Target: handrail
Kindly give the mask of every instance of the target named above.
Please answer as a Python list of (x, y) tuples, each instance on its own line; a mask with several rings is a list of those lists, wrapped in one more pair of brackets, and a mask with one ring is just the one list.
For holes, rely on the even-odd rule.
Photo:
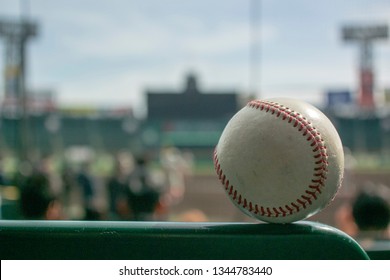
[(271, 260), (286, 259), (368, 259), (368, 256), (355, 240), (337, 229), (323, 224), (312, 222), (301, 222), (283, 225), (278, 224), (250, 223), (186, 223), (164, 222), (134, 222), (50, 221), (10, 221), (2, 220), (0, 224), (0, 259), (115, 259), (183, 259), (187, 260), (196, 259), (267, 259)]

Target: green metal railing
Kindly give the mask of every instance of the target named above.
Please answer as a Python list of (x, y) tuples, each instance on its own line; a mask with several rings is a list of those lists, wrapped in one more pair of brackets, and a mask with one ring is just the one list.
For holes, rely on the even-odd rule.
[(183, 223), (161, 222), (93, 222), (71, 221), (5, 221), (0, 221), (0, 259), (92, 259), (111, 259), (115, 260), (128, 259), (150, 260), (169, 259), (199, 260), (212, 259), (265, 259), (269, 260), (292, 259), (306, 260), (313, 259), (369, 259), (368, 255), (352, 238), (340, 231), (327, 225), (311, 222), (301, 222), (283, 225), (278, 224), (248, 223)]

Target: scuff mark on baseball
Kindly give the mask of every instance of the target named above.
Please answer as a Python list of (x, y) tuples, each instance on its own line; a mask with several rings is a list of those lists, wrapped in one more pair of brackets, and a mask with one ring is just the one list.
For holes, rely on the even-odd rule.
[(226, 126), (214, 151), (214, 164), (217, 175), (230, 199), (237, 207), (250, 216), (262, 221), (273, 223), (290, 223), (307, 218), (317, 213), (327, 206), (334, 198), (342, 182), (344, 167), (344, 158), (342, 142), (335, 128), (331, 122), (320, 110), (305, 102), (293, 99), (279, 98), (280, 99), (256, 100), (250, 102), (233, 116)]

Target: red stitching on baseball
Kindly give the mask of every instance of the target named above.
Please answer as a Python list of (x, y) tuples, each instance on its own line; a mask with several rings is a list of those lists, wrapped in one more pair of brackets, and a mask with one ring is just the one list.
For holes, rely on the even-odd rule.
[(314, 161), (314, 165), (311, 183), (300, 197), (284, 206), (268, 207), (256, 204), (241, 195), (230, 182), (224, 173), (219, 162), (217, 152), (217, 148), (215, 148), (213, 157), (214, 161), (214, 166), (219, 179), (224, 186), (226, 191), (233, 201), (247, 210), (257, 215), (272, 217), (287, 216), (300, 211), (313, 203), (322, 192), (322, 188), (324, 187), (327, 173), (328, 161), (327, 149), (321, 136), (317, 129), (310, 124), (312, 123), (299, 113), (293, 111), (287, 107), (274, 102), (254, 100), (248, 103), (247, 106), (274, 115), (278, 118), (289, 123), (301, 133), (305, 137), (312, 149)]
[(282, 216), (285, 217), (287, 213), (286, 212), (282, 207), (279, 207), (279, 209), (282, 213)]
[(265, 215), (265, 211), (263, 206), (261, 206), (261, 215), (264, 216)]
[(293, 214), (293, 210), (289, 205), (285, 205), (285, 208), (289, 211), (289, 215)]
[(278, 208), (277, 210), (274, 206), (273, 209), (274, 213), (276, 213), (276, 217), (278, 217), (280, 214), (278, 210)]

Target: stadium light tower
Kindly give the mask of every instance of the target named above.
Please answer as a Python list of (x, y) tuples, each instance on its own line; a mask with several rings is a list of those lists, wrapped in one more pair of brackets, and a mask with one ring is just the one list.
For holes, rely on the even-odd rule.
[(359, 86), (358, 101), (361, 108), (368, 109), (372, 109), (375, 107), (374, 100), (374, 78), (373, 55), (373, 42), (380, 39), (388, 39), (388, 25), (368, 25), (364, 26), (360, 25), (351, 25), (343, 27), (342, 32), (343, 40), (347, 42), (358, 42), (360, 53)]
[(261, 71), (260, 67), (261, 53), (261, 27), (260, 23), (261, 17), (261, 0), (251, 0), (249, 7), (250, 9), (250, 41), (249, 64), (249, 90), (250, 94), (254, 97), (260, 98), (261, 92)]
[(26, 159), (29, 146), (28, 140), (29, 138), (28, 130), (27, 93), (25, 83), (26, 55), (26, 44), (29, 39), (37, 35), (37, 25), (34, 23), (23, 19), (16, 21), (0, 19), (0, 37), (5, 38), (5, 69), (4, 73), (5, 83), (5, 93), (3, 110), (5, 106), (11, 106), (12, 110), (20, 117), (21, 123), (19, 130), (18, 148), (21, 159)]

